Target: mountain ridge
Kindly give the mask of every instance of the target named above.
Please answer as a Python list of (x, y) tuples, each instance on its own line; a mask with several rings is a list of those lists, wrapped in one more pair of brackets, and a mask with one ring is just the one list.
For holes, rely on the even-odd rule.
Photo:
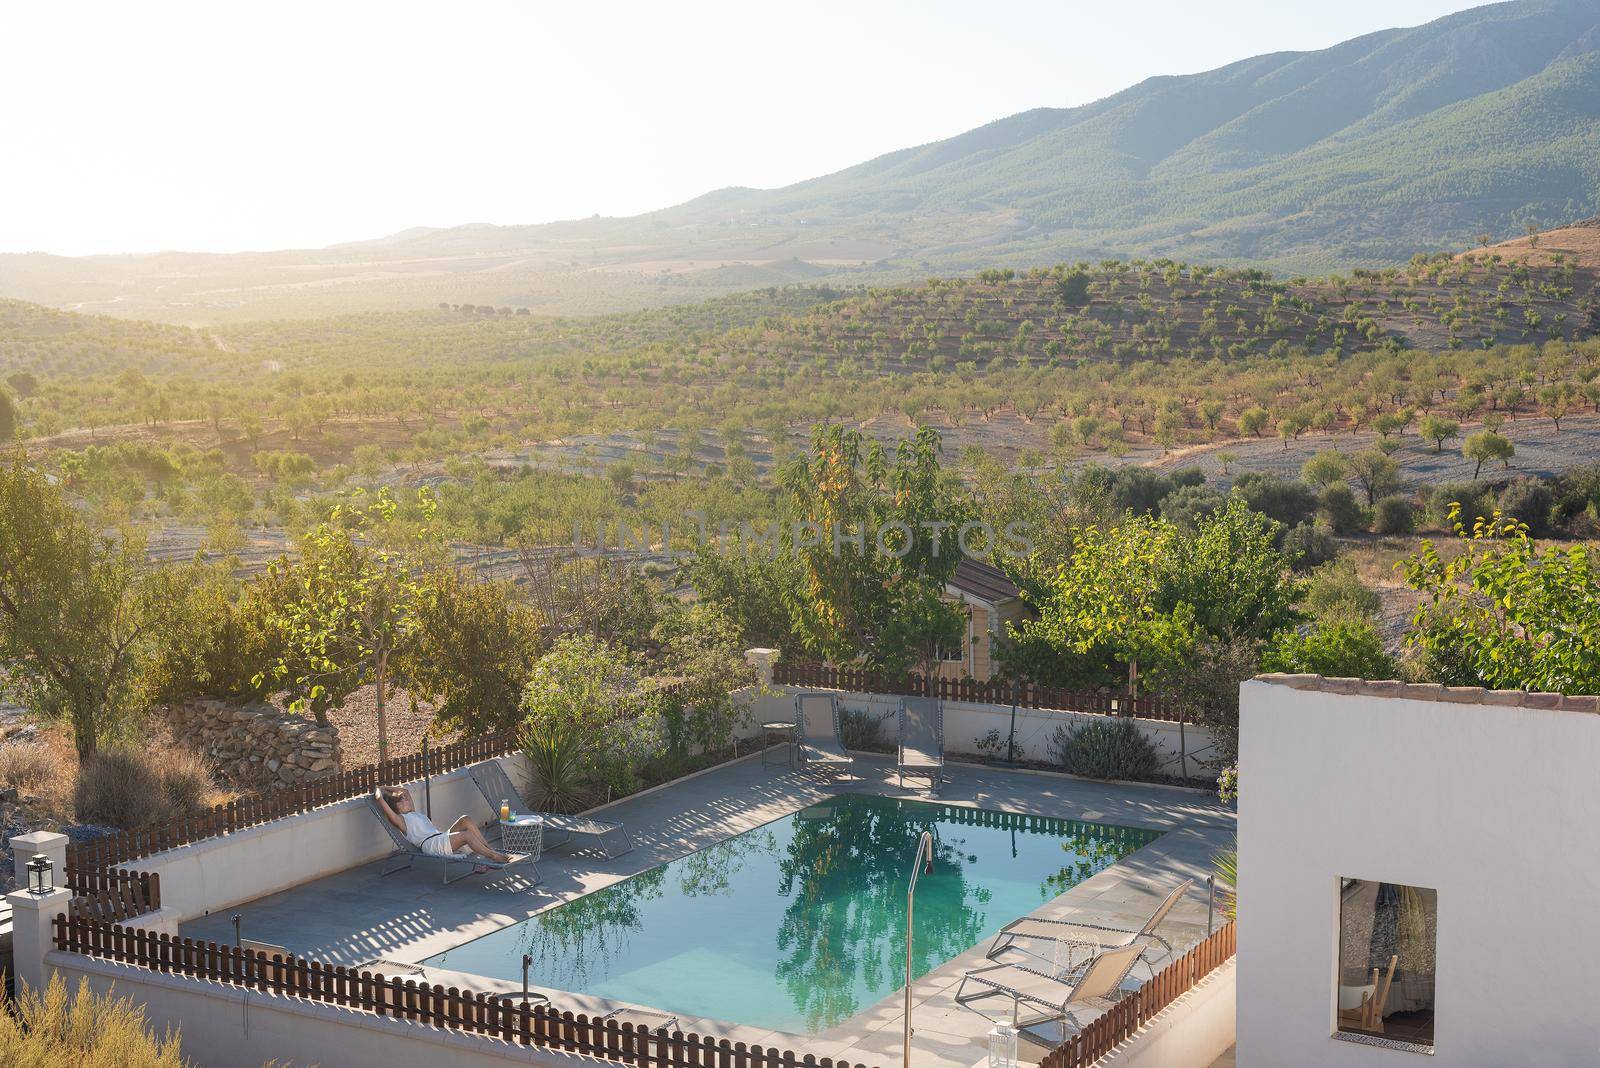
[(417, 306), (438, 301), (504, 304), (554, 311), (610, 310), (704, 298), (756, 272), (777, 282), (827, 276), (849, 284), (905, 281), (932, 272), (1034, 266), (1111, 256), (1166, 257), (1303, 273), (1400, 264), (1414, 252), (1466, 249), (1484, 232), (1499, 237), (1600, 212), (1600, 0), (1516, 0), (1451, 14), (1420, 26), (1380, 30), (1319, 50), (1270, 52), (1195, 74), (1157, 76), (1075, 108), (1032, 108), (938, 141), (898, 150), (775, 190), (728, 186), (644, 215), (515, 226), (416, 227), (384, 238), (312, 251), (240, 254), (232, 258), (138, 264), (0, 257), (0, 294), (99, 311), (180, 319)]

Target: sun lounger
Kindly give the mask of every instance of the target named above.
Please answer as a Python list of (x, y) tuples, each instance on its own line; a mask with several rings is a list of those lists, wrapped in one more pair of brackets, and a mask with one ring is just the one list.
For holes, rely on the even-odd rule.
[(936, 795), (941, 792), (944, 780), (943, 707), (939, 699), (926, 697), (907, 697), (902, 700), (899, 712), (897, 770), (902, 787), (906, 774), (926, 776), (930, 781), (930, 791)]
[(1082, 945), (1092, 954), (1104, 949), (1126, 946), (1137, 942), (1144, 946), (1157, 942), (1170, 954), (1172, 945), (1156, 933), (1156, 929), (1180, 899), (1193, 885), (1193, 880), (1185, 880), (1164, 899), (1139, 929), (1131, 930), (1065, 920), (1024, 917), (1008, 923), (997, 934), (986, 955), (992, 959), (1021, 939)]
[[(1012, 999), (1013, 1026), (1024, 1029), (1055, 1021), (1080, 1027), (1074, 1014), (1077, 1007), (1106, 1008), (1118, 998), (1121, 986), (1144, 951), (1143, 943), (1104, 950), (1075, 973), (1056, 974), (1016, 964), (991, 965), (964, 974), (956, 995), (956, 1003), (965, 1005), (984, 997), (1002, 995)], [(1023, 1002), (1046, 1010), (1029, 1017), (1020, 1015)], [(968, 993), (969, 984), (979, 988), (974, 992)]]
[[(404, 862), (387, 868), (380, 874), (387, 876), (411, 868), (417, 859), (442, 863), (444, 871), (443, 883), (449, 884), (486, 870), (501, 870), (526, 862), (533, 872), (532, 884), (542, 883), (542, 876), (536, 864), (526, 855), (512, 854), (509, 862), (503, 864), (475, 855), (450, 854), (442, 856), (426, 853), (407, 839), (404, 834), (389, 821), (374, 798), (368, 798), (371, 811), (387, 832), (393, 845), (389, 860), (403, 858)], [(452, 878), (450, 874), (451, 865), (465, 865), (467, 871)]]
[(797, 749), (804, 767), (815, 766), (834, 769), (843, 769), (854, 778), (854, 758), (844, 746), (840, 737), (836, 693), (801, 693), (796, 696)]
[(535, 810), (525, 800), (497, 761), (491, 760), (473, 766), (470, 776), (495, 813), (494, 821), (498, 827), (498, 811), (501, 800), (506, 800), (518, 814), (542, 816), (544, 823), (544, 846), (549, 847), (561, 846), (574, 839), (582, 838), (592, 841), (604, 859), (608, 860), (631, 851), (633, 847), (630, 837), (623, 823)]

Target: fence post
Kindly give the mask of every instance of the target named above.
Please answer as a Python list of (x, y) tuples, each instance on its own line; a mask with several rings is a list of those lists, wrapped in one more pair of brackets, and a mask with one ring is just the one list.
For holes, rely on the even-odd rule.
[(26, 987), (42, 992), (48, 984), (49, 971), (44, 957), (53, 948), (54, 922), (57, 916), (66, 912), (73, 893), (63, 884), (40, 896), (26, 890), (26, 877), (18, 884), (25, 888), (5, 895), (12, 908), (13, 973), (18, 994)]

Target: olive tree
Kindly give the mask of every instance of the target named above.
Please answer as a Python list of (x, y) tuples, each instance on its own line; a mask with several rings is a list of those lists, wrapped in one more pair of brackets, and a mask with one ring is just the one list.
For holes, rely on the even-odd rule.
[(0, 660), (8, 665), (7, 688), (35, 715), (69, 722), (80, 759), (91, 757), (101, 745), (116, 738), (141, 707), (141, 676), (155, 651), (157, 637), (184, 599), (178, 570), (148, 567), (142, 542), (133, 536), (108, 536), (90, 529), (59, 488), (17, 454), (0, 460)]

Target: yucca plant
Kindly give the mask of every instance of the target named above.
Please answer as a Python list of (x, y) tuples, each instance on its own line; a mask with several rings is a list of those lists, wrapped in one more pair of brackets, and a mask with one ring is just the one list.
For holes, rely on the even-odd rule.
[(182, 1056), (176, 1031), (157, 1036), (150, 1033), (142, 1009), (129, 998), (117, 998), (92, 992), (86, 979), (80, 980), (76, 993), (69, 997), (65, 983), (59, 974), (52, 977), (44, 993), (29, 989), (17, 999), (14, 1013), (0, 1011), (0, 1063), (15, 1068), (191, 1068), (191, 1063)]
[(1237, 872), (1238, 868), (1237, 839), (1232, 847), (1219, 852), (1213, 858), (1214, 871), (1224, 914), (1230, 919), (1237, 919)]
[(578, 812), (586, 807), (593, 791), (593, 784), (590, 780), (583, 742), (576, 731), (552, 725), (529, 726), (524, 728), (520, 741), (533, 773), (531, 801), (539, 810), (566, 813)]

